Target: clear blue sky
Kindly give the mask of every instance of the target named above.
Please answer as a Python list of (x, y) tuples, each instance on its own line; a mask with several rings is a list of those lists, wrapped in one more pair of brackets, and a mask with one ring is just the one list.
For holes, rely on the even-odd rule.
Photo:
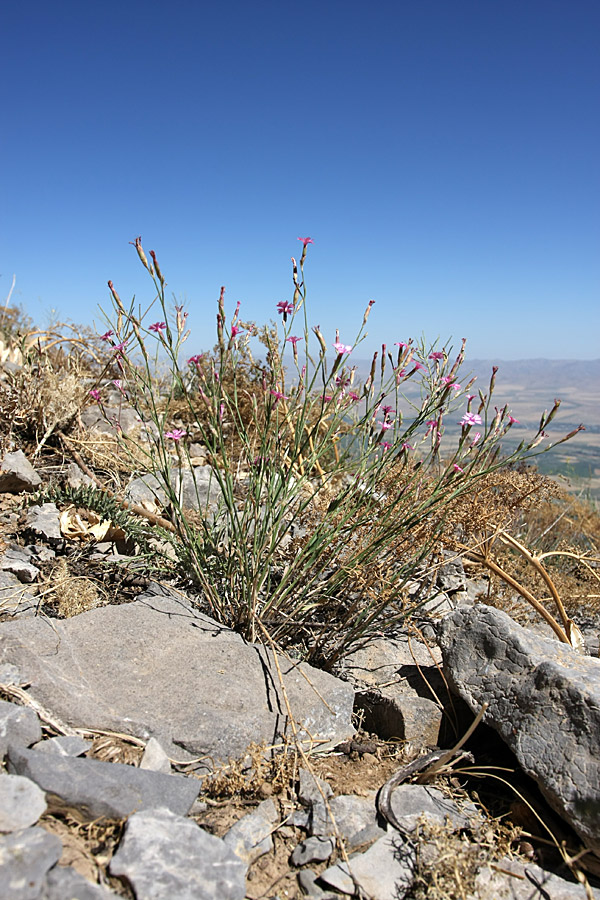
[(129, 242), (140, 233), (146, 250), (155, 249), (172, 291), (189, 306), (194, 351), (213, 345), (215, 303), (223, 283), (230, 311), (241, 299), (243, 317), (264, 321), (275, 314), (275, 303), (291, 299), (289, 257), (301, 253), (297, 236), (313, 236), (308, 259), (309, 317), (332, 340), (336, 325), (344, 342), (351, 343), (368, 299), (375, 299), (366, 349), (414, 336), (467, 338), (470, 358), (596, 358), (600, 356), (600, 71), (600, 2), (593, 0), (375, 0), (370, 4), (349, 0), (178, 2), (69, 2), (5, 3), (2, 13), (0, 299), (4, 299), (16, 272), (15, 299), (42, 325), (52, 309), (76, 322), (98, 321), (97, 303), (108, 304), (107, 279), (112, 278), (122, 298), (149, 299), (150, 285)]

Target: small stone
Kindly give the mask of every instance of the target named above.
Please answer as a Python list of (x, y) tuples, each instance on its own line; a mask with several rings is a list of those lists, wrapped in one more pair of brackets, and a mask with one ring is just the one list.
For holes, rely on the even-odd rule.
[(94, 485), (93, 479), (90, 476), (85, 474), (75, 462), (71, 462), (67, 468), (66, 473), (66, 481), (68, 486), (75, 489), (84, 486)]
[(126, 878), (133, 888), (137, 900), (163, 900), (168, 897), (183, 900), (243, 900), (246, 894), (245, 887), (246, 864), (220, 839), (207, 833), (191, 820), (176, 815), (165, 809), (155, 809), (134, 814), (129, 818), (123, 838), (109, 865), (111, 875)]
[(13, 452), (5, 454), (0, 465), (0, 492), (19, 493), (23, 491), (33, 491), (41, 485), (41, 478), (22, 451), (18, 450)]
[(188, 813), (199, 791), (201, 782), (181, 777), (142, 770), (132, 766), (84, 758), (64, 757), (17, 748), (11, 743), (8, 752), (9, 771), (29, 777), (48, 793), (53, 795), (53, 808), (76, 807), (82, 819), (90, 821), (99, 817), (124, 818), (139, 810), (161, 806), (183, 815)]
[(0, 559), (0, 568), (4, 571), (10, 572), (16, 576), (21, 583), (31, 583), (35, 581), (41, 572), (36, 566), (31, 563), (31, 558), (30, 554), (20, 548), (8, 548)]
[(60, 528), (60, 515), (55, 503), (45, 503), (43, 504), (30, 507), (26, 516), (26, 522), (28, 530), (34, 533), (37, 537), (41, 537), (47, 540), (50, 544), (55, 545), (63, 542), (63, 538)]
[(271, 799), (266, 799), (253, 812), (239, 820), (226, 834), (223, 839), (225, 844), (233, 850), (239, 858), (249, 865), (261, 856), (270, 851), (273, 846), (272, 833), (278, 822), (279, 818), (275, 802)]
[(328, 798), (332, 796), (333, 792), (329, 784), (325, 781), (304, 768), (300, 768), (298, 774), (299, 783), (297, 793), (299, 800), (306, 805), (310, 805), (315, 802), (322, 802), (323, 797)]
[(39, 900), (45, 876), (49, 869), (56, 864), (62, 853), (62, 844), (59, 838), (40, 827), (36, 826), (0, 837), (0, 883), (2, 887), (1, 900)]
[(47, 873), (42, 893), (39, 900), (112, 900), (118, 900), (117, 895), (102, 886), (92, 883), (70, 867), (55, 866)]
[(9, 743), (27, 747), (41, 739), (42, 735), (40, 722), (36, 713), (30, 708), (0, 700), (0, 760), (4, 759)]
[(442, 825), (449, 823), (457, 830), (462, 828), (473, 827), (473, 823), (478, 819), (479, 815), (476, 807), (470, 802), (465, 803), (461, 810), (456, 803), (447, 797), (438, 789), (429, 785), (409, 784), (402, 784), (392, 792), (390, 800), (391, 808), (399, 823), (407, 833), (412, 833), (417, 830), (421, 816), (426, 815), (429, 821)]
[(320, 880), (342, 892), (354, 896), (357, 886), (372, 900), (402, 900), (406, 895), (412, 886), (416, 863), (416, 854), (413, 846), (403, 842), (399, 835), (388, 833), (378, 840), (364, 853), (350, 857), (350, 876), (347, 863), (341, 863), (330, 868), (321, 874)]
[(165, 774), (171, 774), (171, 764), (168, 756), (156, 738), (152, 737), (147, 742), (142, 759), (140, 763), (140, 768)]
[(291, 856), (291, 861), (293, 865), (300, 866), (314, 862), (319, 862), (327, 860), (333, 852), (334, 848), (334, 841), (330, 838), (322, 838), (317, 836), (313, 836), (306, 839), (295, 848)]
[(0, 612), (13, 616), (26, 617), (34, 616), (37, 610), (38, 605), (38, 601), (33, 592), (36, 589), (29, 590), (23, 586), (17, 577), (11, 572), (0, 571)]
[(34, 825), (45, 811), (47, 807), (43, 791), (29, 779), (20, 776), (7, 774), (0, 774), (0, 832), (5, 833), (17, 831)]

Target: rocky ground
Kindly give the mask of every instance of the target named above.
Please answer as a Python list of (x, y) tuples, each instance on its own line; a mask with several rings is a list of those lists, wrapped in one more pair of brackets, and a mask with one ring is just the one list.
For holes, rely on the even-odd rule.
[[(587, 630), (587, 655), (560, 644), (544, 627), (523, 628), (504, 613), (478, 601), (483, 584), (466, 576), (461, 563), (450, 559), (440, 568), (418, 632), (395, 632), (346, 657), (334, 676), (243, 639), (206, 616), (193, 593), (142, 568), (117, 534), (90, 541), (91, 520), (78, 520), (51, 502), (23, 502), (49, 478), (17, 451), (5, 454), (0, 466), (0, 754), (0, 897), (9, 900), (87, 900), (120, 896), (145, 900), (260, 898), (464, 898), (470, 900), (600, 897), (600, 761), (600, 671), (596, 628)], [(453, 748), (485, 705), (484, 719), (464, 749), (472, 755), (440, 760), (437, 748)], [(411, 775), (411, 762), (427, 756), (428, 767)], [(80, 482), (86, 477), (71, 468), (67, 477)], [(426, 770), (447, 763), (441, 774)]]

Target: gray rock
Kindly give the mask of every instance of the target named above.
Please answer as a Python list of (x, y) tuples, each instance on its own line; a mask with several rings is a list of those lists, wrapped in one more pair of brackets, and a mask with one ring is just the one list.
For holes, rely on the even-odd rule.
[(110, 900), (118, 897), (113, 892), (97, 884), (93, 884), (70, 867), (56, 866), (47, 873), (39, 900)]
[(66, 482), (68, 486), (75, 489), (81, 487), (94, 485), (93, 479), (82, 471), (80, 467), (75, 462), (71, 462), (66, 469)]
[(331, 801), (330, 806), (339, 829), (349, 850), (353, 850), (364, 844), (368, 843), (380, 838), (386, 829), (378, 824), (378, 816), (375, 804), (375, 791), (371, 797), (361, 797), (354, 795), (341, 795), (336, 797)]
[(335, 836), (336, 832), (334, 824), (345, 841), (348, 849), (352, 850), (380, 838), (385, 832), (385, 828), (379, 825), (379, 821), (375, 804), (375, 791), (371, 797), (361, 797), (354, 795), (340, 795), (329, 801), (329, 810), (321, 799), (313, 802), (308, 826), (308, 830), (311, 835), (323, 838)]
[(515, 754), (526, 773), (533, 777), (551, 806), (568, 821), (590, 849), (600, 852), (600, 758), (597, 753), (600, 737), (600, 661), (580, 655), (564, 644), (538, 636), (518, 625), (505, 613), (484, 605), (471, 608), (462, 607), (443, 620), (440, 638), (446, 672), (452, 687), (467, 703), (473, 712), (477, 712), (485, 700), (489, 704), (484, 721), (496, 730)]
[(323, 796), (327, 798), (332, 797), (333, 792), (329, 784), (325, 781), (312, 773), (304, 767), (300, 767), (298, 771), (298, 783), (297, 795), (299, 800), (305, 805), (310, 805), (316, 802), (322, 801)]
[(82, 819), (89, 821), (102, 817), (115, 818), (124, 818), (140, 810), (164, 807), (182, 816), (188, 813), (199, 792), (200, 784), (198, 780), (146, 771), (127, 765), (96, 760), (57, 756), (18, 748), (10, 744), (8, 752), (8, 770), (28, 777), (46, 792), (52, 809), (76, 807)]
[(400, 637), (395, 639), (379, 639), (352, 653), (345, 659), (343, 675), (357, 688), (356, 706), (364, 712), (363, 726), (383, 738), (396, 738), (434, 747), (439, 739), (443, 713), (435, 697), (445, 698), (446, 692), (442, 677), (435, 665), (441, 658), (436, 648), (432, 647), (430, 651), (418, 641)]
[(26, 516), (26, 525), (28, 530), (34, 534), (36, 538), (41, 537), (48, 541), (53, 546), (62, 543), (64, 540), (60, 530), (60, 515), (55, 503), (43, 503), (45, 504), (32, 506), (28, 510)]
[(0, 464), (0, 492), (19, 493), (23, 491), (33, 491), (41, 485), (41, 479), (21, 449), (5, 454)]
[(31, 545), (27, 548), (35, 557), (37, 561), (48, 562), (55, 559), (56, 555), (55, 551), (43, 544), (38, 543), (38, 544)]
[[(589, 897), (583, 885), (568, 881), (554, 874), (545, 871), (533, 863), (524, 864), (514, 859), (504, 858), (497, 863), (498, 868), (504, 870), (503, 872), (488, 868), (481, 870), (476, 877), (476, 900), (549, 900), (585, 900)], [(600, 900), (600, 891), (591, 888), (591, 896), (596, 900)], [(503, 873), (514, 872), (514, 877)]]
[(426, 615), (428, 618), (439, 619), (451, 612), (459, 605), (454, 592), (450, 595), (442, 591), (437, 591), (419, 606), (418, 613), (421, 615)]
[[(170, 472), (170, 484), (181, 506), (208, 514), (215, 511), (223, 495), (213, 470), (209, 465), (192, 469), (181, 469), (177, 467), (173, 467)], [(166, 506), (168, 502), (168, 496), (163, 484), (155, 475), (148, 473), (133, 480), (126, 489), (125, 496), (136, 504), (148, 500), (155, 501), (161, 506)]]
[(22, 549), (8, 548), (0, 558), (0, 568), (4, 571), (10, 572), (16, 576), (21, 583), (31, 583), (35, 581), (41, 572), (36, 566), (31, 563), (31, 554)]
[(300, 871), (297, 876), (298, 882), (304, 893), (308, 896), (308, 900), (340, 900), (340, 893), (324, 890), (318, 883), (318, 876), (314, 871), (305, 868)]
[(22, 585), (18, 578), (13, 573), (0, 571), (0, 613), (6, 614), (12, 616), (32, 616), (36, 613), (38, 605), (38, 600), (33, 592)]
[(115, 404), (107, 403), (102, 410), (96, 405), (86, 407), (81, 413), (81, 421), (84, 426), (99, 433), (114, 435), (118, 430), (126, 434), (131, 434), (139, 431), (142, 438), (147, 430), (140, 416), (130, 407), (121, 405), (116, 397)]
[(49, 869), (56, 864), (62, 853), (62, 843), (58, 837), (37, 826), (0, 837), (0, 900), (39, 900), (45, 876)]
[(42, 736), (41, 726), (38, 716), (32, 709), (8, 702), (0, 700), (0, 761), (4, 758), (9, 742), (26, 747), (40, 740)]
[[(208, 757), (204, 768), (243, 755), (250, 742), (276, 743), (288, 728), (287, 713), (271, 652), (263, 646), (244, 643), (242, 638), (197, 611), (173, 593), (155, 586), (132, 603), (95, 609), (61, 621), (48, 622), (41, 618), (0, 623), (0, 662), (18, 666), (32, 696), (68, 725), (128, 733), (145, 740), (154, 735), (172, 759)], [(351, 723), (354, 693), (348, 684), (324, 672), (280, 657), (279, 661), (288, 698), (296, 721), (302, 724), (299, 735), (336, 744), (355, 733)]]
[(291, 861), (294, 866), (301, 866), (313, 862), (319, 862), (327, 860), (331, 855), (335, 848), (335, 841), (331, 838), (326, 838), (315, 836), (311, 836), (296, 846), (291, 856)]
[(0, 832), (5, 833), (28, 828), (36, 823), (47, 807), (44, 794), (37, 785), (28, 779), (19, 776), (0, 773)]
[(108, 867), (112, 875), (126, 878), (133, 887), (137, 900), (218, 900), (242, 900), (245, 896), (245, 876), (247, 867), (222, 840), (205, 832), (192, 820), (181, 818), (164, 809), (135, 813), (128, 821), (123, 838)]
[(62, 756), (78, 757), (84, 754), (91, 748), (92, 742), (75, 735), (65, 735), (43, 740), (33, 745), (32, 749), (40, 752)]
[(444, 551), (443, 554), (445, 561), (437, 570), (436, 581), (436, 586), (442, 591), (447, 592), (462, 591), (466, 590), (467, 579), (466, 578), (462, 559), (450, 551)]
[(417, 831), (421, 816), (426, 815), (429, 821), (440, 825), (449, 824), (456, 830), (469, 827), (474, 828), (480, 820), (476, 807), (470, 803), (463, 804), (462, 809), (452, 800), (447, 797), (438, 789), (429, 785), (411, 784), (402, 784), (392, 792), (390, 805), (395, 816), (405, 832), (411, 834)]
[(350, 858), (350, 864), (340, 863), (325, 870), (319, 880), (345, 894), (355, 895), (357, 885), (371, 900), (403, 900), (413, 883), (416, 861), (416, 855), (413, 845), (404, 842), (397, 834), (388, 833), (375, 842), (367, 851)]
[(153, 736), (148, 741), (145, 748), (143, 756), (140, 762), (140, 768), (167, 774), (171, 774), (171, 764), (169, 758), (160, 744)]
[(11, 664), (0, 665), (0, 685), (20, 685), (22, 681), (21, 675), (17, 667)]
[(471, 604), (483, 601), (488, 596), (490, 585), (490, 581), (489, 577), (480, 577), (482, 578), (475, 579), (469, 578), (466, 585), (465, 592), (467, 594), (468, 602)]
[(160, 480), (154, 474), (148, 473), (132, 480), (127, 487), (125, 491), (125, 498), (134, 504), (140, 504), (146, 501), (155, 503), (161, 507), (165, 507), (168, 502), (168, 498)]
[(279, 821), (279, 815), (273, 799), (267, 799), (249, 814), (240, 819), (226, 834), (223, 839), (224, 843), (244, 862), (249, 865), (273, 848), (272, 833)]

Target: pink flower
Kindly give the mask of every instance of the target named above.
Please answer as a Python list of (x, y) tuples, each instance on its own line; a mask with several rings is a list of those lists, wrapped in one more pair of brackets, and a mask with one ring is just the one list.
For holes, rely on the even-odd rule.
[(425, 366), (425, 365), (417, 361), (415, 361), (413, 365), (415, 371), (418, 370), (427, 368)]
[(291, 342), (294, 346), (298, 343), (297, 342), (302, 340), (303, 338), (302, 337), (294, 336), (290, 336), (286, 338), (286, 342)]
[(127, 345), (127, 341), (124, 341), (116, 345), (113, 345), (113, 348), (117, 355), (122, 354), (123, 350), (125, 349)]
[(103, 341), (108, 341), (114, 334), (113, 330), (109, 330), (99, 337)]
[(332, 396), (328, 395), (324, 395), (323, 397), (323, 401), (324, 403), (328, 403), (331, 402), (332, 398)]
[(334, 348), (339, 355), (350, 353), (352, 349), (352, 346), (344, 344), (340, 342), (333, 343)]
[(96, 389), (91, 389), (89, 392), (89, 396), (93, 399), (97, 401), (101, 400), (100, 399), (100, 391)]
[(349, 392), (347, 396), (350, 401), (351, 399), (351, 402), (355, 403), (359, 402), (360, 398), (359, 395), (354, 392)]
[(481, 416), (475, 413), (468, 413), (470, 412), (464, 414), (459, 424), (466, 426), (478, 425), (482, 423), (482, 420)]
[(444, 353), (439, 351), (436, 351), (431, 353), (428, 358), (430, 359), (437, 360), (443, 360), (444, 358)]
[(481, 438), (481, 433), (479, 432), (475, 432), (472, 437), (473, 438), (471, 442), (471, 447), (475, 446), (477, 443)]
[(383, 412), (385, 418), (387, 419), (387, 418), (392, 411), (393, 407), (389, 405), (385, 405), (381, 407), (381, 411)]
[(314, 244), (314, 243), (313, 239), (309, 237), (303, 238), (298, 236), (298, 240), (303, 242), (303, 245), (306, 247), (310, 242), (310, 244)]
[(350, 380), (347, 376), (338, 375), (335, 379), (335, 384), (343, 389), (349, 385)]
[(390, 443), (386, 441), (382, 441), (380, 445), (381, 449), (385, 452), (389, 450), (392, 446), (391, 443)]
[(160, 321), (162, 322), (157, 322), (149, 326), (149, 330), (159, 334), (167, 328), (165, 321)]
[(276, 390), (271, 389), (270, 392), (276, 399), (275, 400), (274, 406), (276, 406), (279, 401), (282, 400), (287, 400), (290, 398), (282, 393)]
[(394, 345), (399, 347), (402, 348), (406, 348), (407, 346), (408, 345), (404, 342), (395, 342), (395, 344)]
[(187, 364), (192, 365), (199, 366), (201, 361), (203, 357), (203, 354), (197, 354), (187, 359)]
[(414, 447), (407, 442), (404, 442), (402, 445), (402, 450), (406, 451), (415, 449), (414, 448)]
[(453, 467), (454, 471), (458, 473), (463, 473), (464, 471), (464, 469), (459, 466), (455, 463), (454, 462)]
[(277, 303), (277, 310), (279, 314), (283, 314), (285, 317), (293, 312), (294, 306), (290, 303), (286, 301), (281, 301)]
[(231, 330), (231, 338), (235, 338), (238, 334), (242, 332), (243, 330), (242, 328), (235, 325), (232, 325)]
[(175, 428), (170, 431), (164, 433), (164, 437), (173, 440), (177, 442), (183, 438), (188, 433), (183, 429)]
[(431, 419), (426, 422), (427, 428), (426, 436), (428, 435), (438, 427), (438, 423), (436, 419)]
[(452, 388), (456, 391), (460, 390), (461, 386), (457, 383), (453, 383), (451, 376), (443, 376), (441, 380), (442, 382)]
[(508, 416), (510, 426), (511, 425), (516, 424), (520, 424), (520, 421), (515, 418), (511, 415)]
[(124, 389), (123, 389), (121, 381), (117, 379), (118, 380), (113, 380), (113, 384), (120, 392), (123, 396), (126, 396)]
[(393, 423), (392, 423), (386, 421), (379, 423), (379, 424), (382, 431), (385, 431), (392, 427), (393, 427)]

